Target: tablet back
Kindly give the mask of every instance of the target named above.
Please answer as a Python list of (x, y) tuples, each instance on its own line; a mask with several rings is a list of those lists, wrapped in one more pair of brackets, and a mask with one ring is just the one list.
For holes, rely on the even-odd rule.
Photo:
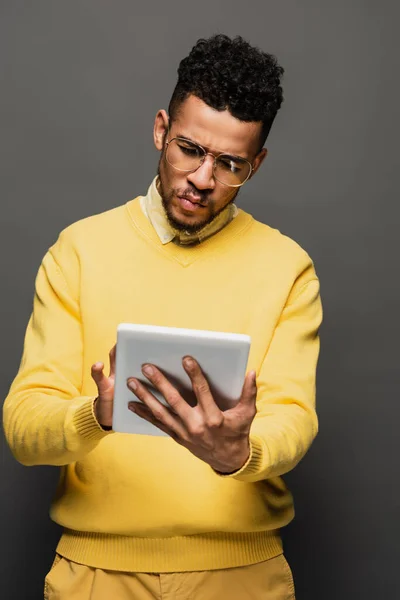
[(141, 368), (144, 363), (152, 363), (158, 367), (191, 406), (195, 406), (197, 401), (191, 386), (190, 380), (182, 365), (182, 358), (187, 355), (193, 356), (199, 363), (207, 379), (214, 399), (222, 411), (234, 406), (240, 397), (246, 371), (250, 345), (250, 337), (242, 334), (121, 323), (117, 328), (117, 341), (115, 387), (113, 417), (113, 429), (120, 432), (153, 435), (167, 435), (128, 409), (128, 402), (139, 400), (127, 386), (127, 378), (136, 377), (145, 384), (161, 403), (167, 404), (162, 396), (142, 374)]

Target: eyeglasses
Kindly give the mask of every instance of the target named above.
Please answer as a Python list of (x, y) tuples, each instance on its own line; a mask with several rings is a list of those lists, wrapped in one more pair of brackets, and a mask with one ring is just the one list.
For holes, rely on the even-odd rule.
[(228, 154), (222, 153), (216, 156), (209, 152), (199, 145), (184, 138), (180, 137), (176, 137), (166, 142), (166, 152), (165, 156), (168, 163), (174, 168), (179, 171), (188, 173), (196, 171), (204, 162), (207, 155), (209, 154), (214, 157), (213, 173), (216, 180), (225, 185), (231, 187), (240, 187), (248, 180), (253, 170), (252, 164), (244, 158), (234, 157)]

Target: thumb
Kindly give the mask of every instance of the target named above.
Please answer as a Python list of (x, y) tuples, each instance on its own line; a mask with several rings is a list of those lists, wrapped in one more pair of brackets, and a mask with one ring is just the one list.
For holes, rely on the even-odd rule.
[(250, 407), (255, 407), (256, 401), (257, 392), (256, 377), (256, 373), (254, 370), (247, 373), (243, 386), (242, 391), (240, 402), (243, 406)]
[(110, 370), (109, 377), (113, 377), (115, 374), (116, 353), (116, 344), (115, 344), (109, 353)]
[(91, 375), (97, 386), (99, 395), (100, 396), (105, 393), (109, 385), (108, 378), (104, 374), (104, 363), (98, 362), (92, 366), (91, 371)]

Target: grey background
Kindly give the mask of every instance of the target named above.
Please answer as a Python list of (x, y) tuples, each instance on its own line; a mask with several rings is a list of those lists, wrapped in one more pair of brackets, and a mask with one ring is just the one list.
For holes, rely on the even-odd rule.
[[(25, 328), (31, 310), (34, 278), (42, 257), (63, 227), (82, 217), (111, 208), (145, 191), (155, 172), (157, 157), (150, 138), (155, 112), (166, 105), (175, 83), (177, 64), (199, 38), (218, 32), (239, 34), (277, 56), (285, 69), (285, 102), (268, 141), (271, 154), (260, 173), (244, 188), (239, 204), (259, 218), (294, 238), (313, 256), (321, 282), (325, 313), (318, 383), (319, 437), (301, 465), (287, 479), (295, 495), (297, 518), (285, 533), (285, 549), (295, 575), (298, 600), (371, 600), (400, 597), (398, 577), (400, 527), (398, 458), (399, 388), (398, 173), (399, 54), (398, 27), (400, 9), (396, 1), (259, 1), (139, 3), (119, 0), (45, 1), (25, 2), (10, 0), (0, 2), (1, 112), (1, 180), (0, 243), (2, 346), (0, 369), (0, 396), (4, 398), (19, 365)], [(41, 599), (44, 575), (50, 566), (59, 532), (47, 513), (58, 470), (47, 467), (26, 468), (16, 464), (2, 440), (1, 592), (4, 599)]]

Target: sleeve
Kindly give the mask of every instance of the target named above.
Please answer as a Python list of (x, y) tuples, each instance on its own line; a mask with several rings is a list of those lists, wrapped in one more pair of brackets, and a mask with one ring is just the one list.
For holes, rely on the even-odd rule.
[[(78, 296), (72, 293), (56, 259), (57, 243), (44, 257), (36, 278), (33, 311), (26, 330), (22, 360), (19, 371), (11, 387), (3, 408), (4, 429), (7, 441), (15, 458), (24, 465), (64, 465), (78, 460), (93, 449), (103, 437), (111, 434), (104, 431), (95, 418), (93, 406), (95, 397), (81, 397), (83, 346)], [(76, 259), (72, 254), (64, 259), (70, 267)]]
[(250, 430), (250, 455), (248, 460), (240, 470), (229, 475), (243, 482), (253, 482), (280, 476), (292, 470), (307, 452), (318, 431), (318, 423), (315, 407), (316, 385), (316, 370), (319, 352), (319, 329), (322, 319), (322, 309), (319, 291), (319, 282), (312, 267), (314, 277), (306, 281), (297, 281), (293, 287), (279, 321), (257, 377), (257, 413)]

